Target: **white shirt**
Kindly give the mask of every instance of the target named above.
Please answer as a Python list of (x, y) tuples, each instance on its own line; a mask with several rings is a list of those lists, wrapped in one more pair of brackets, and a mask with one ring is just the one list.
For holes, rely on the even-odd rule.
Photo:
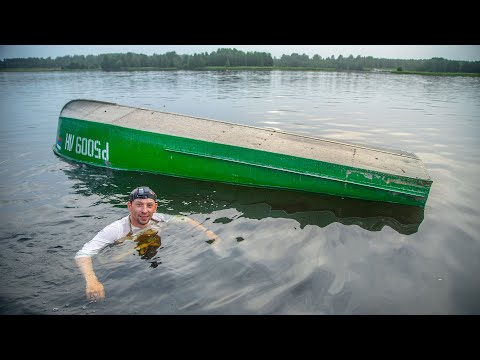
[(101, 250), (107, 246), (124, 237), (132, 230), (132, 235), (148, 227), (154, 227), (159, 229), (158, 235), (160, 235), (160, 231), (161, 227), (172, 220), (185, 221), (187, 217), (179, 215), (171, 215), (159, 213), (154, 213), (147, 227), (141, 228), (136, 227), (132, 224), (130, 229), (129, 215), (126, 216), (108, 225), (99, 232), (97, 233), (95, 237), (83, 245), (83, 247), (76, 253), (75, 258), (84, 257), (90, 257), (97, 254)]

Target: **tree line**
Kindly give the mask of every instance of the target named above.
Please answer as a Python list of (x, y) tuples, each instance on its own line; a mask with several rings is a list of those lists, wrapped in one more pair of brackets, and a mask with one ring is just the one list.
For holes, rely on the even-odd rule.
[(423, 60), (409, 59), (392, 59), (356, 56), (351, 55), (347, 57), (339, 55), (336, 59), (334, 55), (327, 57), (316, 55), (310, 57), (305, 54), (293, 53), (289, 55), (283, 55), (279, 58), (273, 58), (270, 53), (262, 52), (245, 52), (237, 49), (221, 48), (210, 53), (205, 52), (191, 55), (179, 55), (174, 51), (163, 54), (156, 54), (150, 55), (131, 53), (115, 53), (96, 55), (81, 55), (41, 58), (16, 58), (4, 59), (0, 61), (0, 69), (45, 69), (78, 70), (96, 70), (113, 71), (143, 69), (199, 70), (208, 68), (251, 67), (270, 69), (271, 68), (303, 68), (325, 70), (341, 70), (366, 71), (376, 69), (393, 69), (399, 71), (429, 72), (468, 73), (480, 73), (480, 61), (465, 61), (449, 60), (437, 57)]

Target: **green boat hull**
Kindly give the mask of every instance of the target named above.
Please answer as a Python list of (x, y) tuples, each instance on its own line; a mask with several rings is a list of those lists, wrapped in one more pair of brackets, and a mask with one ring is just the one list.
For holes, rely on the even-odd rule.
[(62, 157), (88, 164), (115, 169), (156, 173), (179, 177), (258, 187), (276, 188), (327, 194), (338, 196), (424, 207), (430, 190), (431, 180), (406, 177), (295, 156), (254, 149), (147, 131), (77, 118), (60, 116), (58, 121), (57, 142), (54, 148), (55, 153)]

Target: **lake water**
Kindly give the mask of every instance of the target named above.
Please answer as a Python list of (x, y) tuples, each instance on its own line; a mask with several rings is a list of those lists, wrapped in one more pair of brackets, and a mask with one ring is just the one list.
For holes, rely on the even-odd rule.
[[(68, 72), (0, 73), (0, 218), (0, 314), (401, 314), (480, 314), (480, 161), (480, 78), (329, 72), (170, 72)], [(147, 174), (108, 170), (66, 161), (53, 154), (59, 112), (68, 101), (79, 98), (99, 100), (287, 131), (414, 152), (425, 164), (433, 183), (425, 209), (300, 193), (256, 189)], [(169, 224), (162, 232), (162, 246), (154, 259), (142, 259), (129, 245), (107, 248), (94, 259), (94, 268), (106, 291), (106, 301), (95, 302), (86, 301), (84, 280), (74, 262), (75, 252), (107, 224), (127, 214), (126, 203), (129, 190), (140, 185), (148, 185), (159, 194), (159, 212), (189, 215), (220, 235), (223, 241), (215, 249), (202, 232), (180, 225)]]

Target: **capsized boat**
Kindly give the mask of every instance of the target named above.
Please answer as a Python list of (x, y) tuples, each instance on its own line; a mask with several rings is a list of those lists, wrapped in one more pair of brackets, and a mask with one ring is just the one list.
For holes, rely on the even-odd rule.
[(99, 101), (78, 99), (68, 102), (62, 109), (58, 120), (57, 139), (53, 149), (57, 155), (75, 161), (115, 169), (156, 173), (171, 176), (258, 187), (274, 188), (319, 193), (351, 198), (425, 207), (432, 182), (422, 161), (414, 154), (403, 151), (335, 141), (321, 138), (191, 116), (134, 107)]

